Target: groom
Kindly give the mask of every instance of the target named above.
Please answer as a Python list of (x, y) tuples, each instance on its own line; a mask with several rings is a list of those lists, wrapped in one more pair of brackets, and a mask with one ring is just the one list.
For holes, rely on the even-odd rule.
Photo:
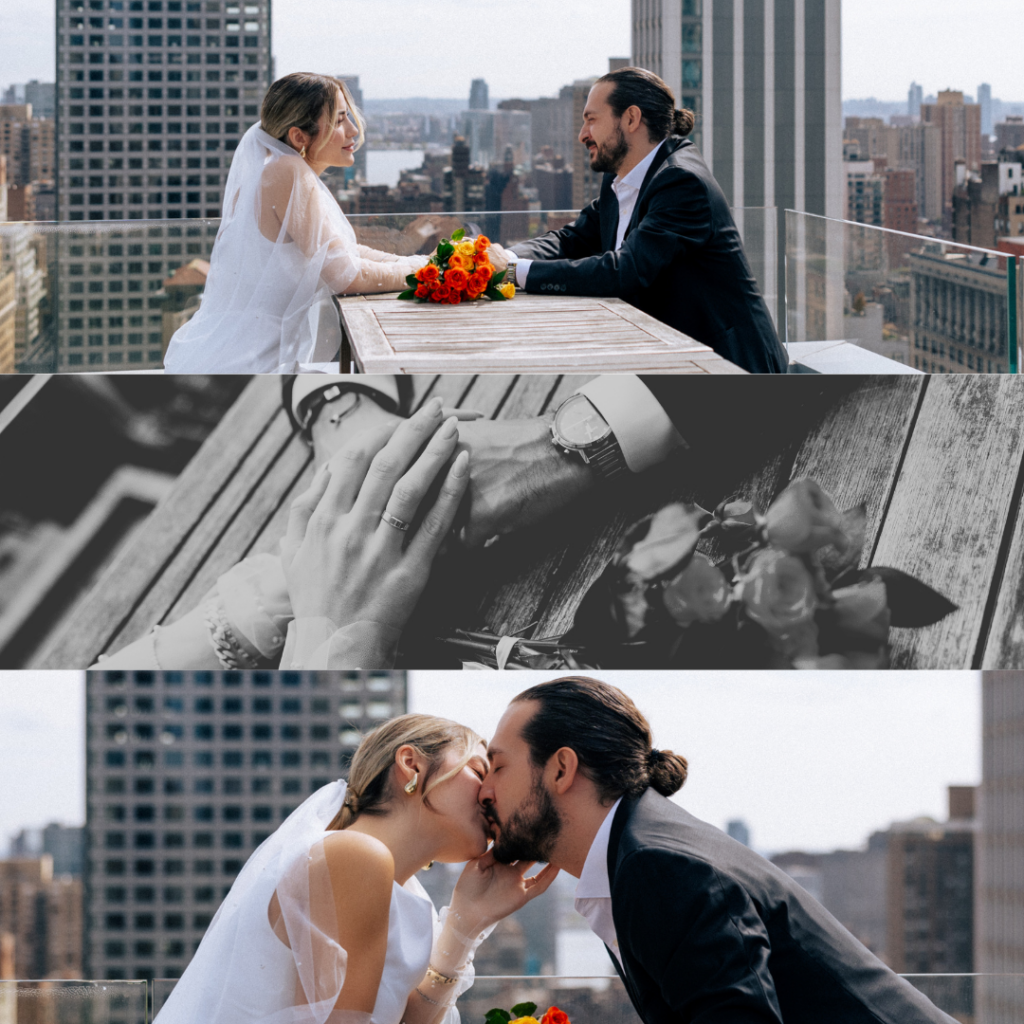
[(788, 361), (752, 273), (726, 199), (692, 141), (685, 138), (695, 124), (692, 112), (676, 110), (674, 95), (657, 75), (639, 68), (623, 68), (599, 78), (588, 96), (579, 141), (588, 148), (591, 169), (605, 173), (600, 198), (584, 209), (575, 223), (510, 249), (517, 285), (532, 293), (620, 297), (672, 327), (709, 346), (725, 358), (753, 373), (785, 373)]
[(516, 697), (500, 721), (489, 749), (491, 768), (480, 795), (495, 832), (494, 854), (500, 862), (535, 860), (553, 864), (579, 879), (575, 906), (606, 946), (642, 1021), (652, 1024), (955, 1024), (907, 982), (893, 974), (781, 869), (666, 799), (686, 782), (687, 764), (680, 755), (652, 749), (650, 726), (624, 692), (595, 680), (574, 676), (535, 686)]

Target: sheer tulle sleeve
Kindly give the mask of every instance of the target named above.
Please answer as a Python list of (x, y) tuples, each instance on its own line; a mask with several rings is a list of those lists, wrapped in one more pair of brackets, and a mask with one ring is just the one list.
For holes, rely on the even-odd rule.
[[(262, 203), (269, 205), (280, 222), (283, 241), (293, 241), (308, 260), (320, 262), (320, 277), (335, 294), (362, 294), (404, 290), (407, 286), (405, 277), (426, 263), (425, 257), (402, 258), (366, 249), (356, 243), (354, 233), (331, 195), (300, 158), (283, 156), (269, 164), (264, 173)], [(265, 208), (259, 213), (263, 228), (274, 220)], [(363, 252), (370, 253), (379, 258), (364, 258)]]

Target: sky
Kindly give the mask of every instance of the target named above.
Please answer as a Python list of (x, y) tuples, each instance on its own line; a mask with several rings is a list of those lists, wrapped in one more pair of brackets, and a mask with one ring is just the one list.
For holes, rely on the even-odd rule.
[[(861, 847), (870, 833), (895, 821), (926, 815), (946, 820), (948, 784), (979, 784), (981, 776), (980, 675), (973, 673), (738, 673), (602, 672), (599, 678), (624, 688), (651, 723), (655, 746), (685, 755), (690, 763), (689, 779), (676, 798), (689, 812), (723, 829), (730, 818), (744, 819), (750, 828), (754, 847), (762, 851), (801, 849), (809, 852)], [(411, 674), (409, 708), (459, 720), (489, 738), (507, 702), (528, 686), (557, 674), (511, 672), (496, 674), (415, 672)]]
[[(690, 761), (690, 777), (678, 799), (690, 812), (722, 828), (733, 817), (746, 819), (756, 848), (765, 852), (795, 848), (812, 851), (859, 847), (873, 830), (923, 814), (945, 819), (947, 785), (980, 782), (980, 677), (973, 673), (876, 673), (800, 675), (793, 673), (606, 673), (600, 677), (625, 689), (651, 721), (657, 747), (683, 753)], [(14, 832), (56, 821), (71, 825), (84, 822), (84, 676), (80, 673), (0, 673), (0, 740), (4, 785), (0, 787), (0, 856)], [(509, 700), (527, 686), (554, 674), (413, 672), (409, 684), (409, 708), (458, 719), (489, 737)]]
[[(471, 79), (483, 76), (489, 83), (492, 97), (555, 95), (563, 84), (606, 71), (608, 57), (630, 55), (630, 0), (434, 0), (427, 4), (420, 0), (272, 0), (272, 33), (277, 75), (299, 70), (359, 74), (366, 98), (468, 97)], [(926, 94), (949, 86), (974, 94), (980, 82), (990, 82), (996, 96), (1008, 101), (1024, 99), (1018, 47), (996, 44), (1020, 24), (1021, 0), (845, 0), (843, 7), (843, 98), (905, 99), (911, 79), (923, 84)], [(54, 0), (4, 0), (0, 5), (0, 86), (33, 78), (54, 80)]]

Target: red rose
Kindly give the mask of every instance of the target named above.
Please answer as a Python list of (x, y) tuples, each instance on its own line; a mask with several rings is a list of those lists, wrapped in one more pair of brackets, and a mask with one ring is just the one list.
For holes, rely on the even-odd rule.
[(542, 1017), (541, 1024), (570, 1024), (567, 1014), (556, 1007), (552, 1006)]
[(440, 274), (439, 268), (435, 264), (431, 263), (422, 268), (421, 271), (423, 277), (420, 279), (428, 282), (434, 282), (438, 281)]
[(464, 270), (460, 269), (449, 269), (445, 275), (445, 281), (452, 289), (460, 291), (465, 290), (468, 282), (468, 276)]

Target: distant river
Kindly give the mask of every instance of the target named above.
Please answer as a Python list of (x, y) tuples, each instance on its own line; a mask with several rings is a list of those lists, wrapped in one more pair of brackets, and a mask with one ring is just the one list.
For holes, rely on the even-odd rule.
[(367, 150), (367, 183), (373, 185), (386, 184), (392, 188), (397, 186), (401, 171), (421, 167), (423, 162), (423, 150)]

